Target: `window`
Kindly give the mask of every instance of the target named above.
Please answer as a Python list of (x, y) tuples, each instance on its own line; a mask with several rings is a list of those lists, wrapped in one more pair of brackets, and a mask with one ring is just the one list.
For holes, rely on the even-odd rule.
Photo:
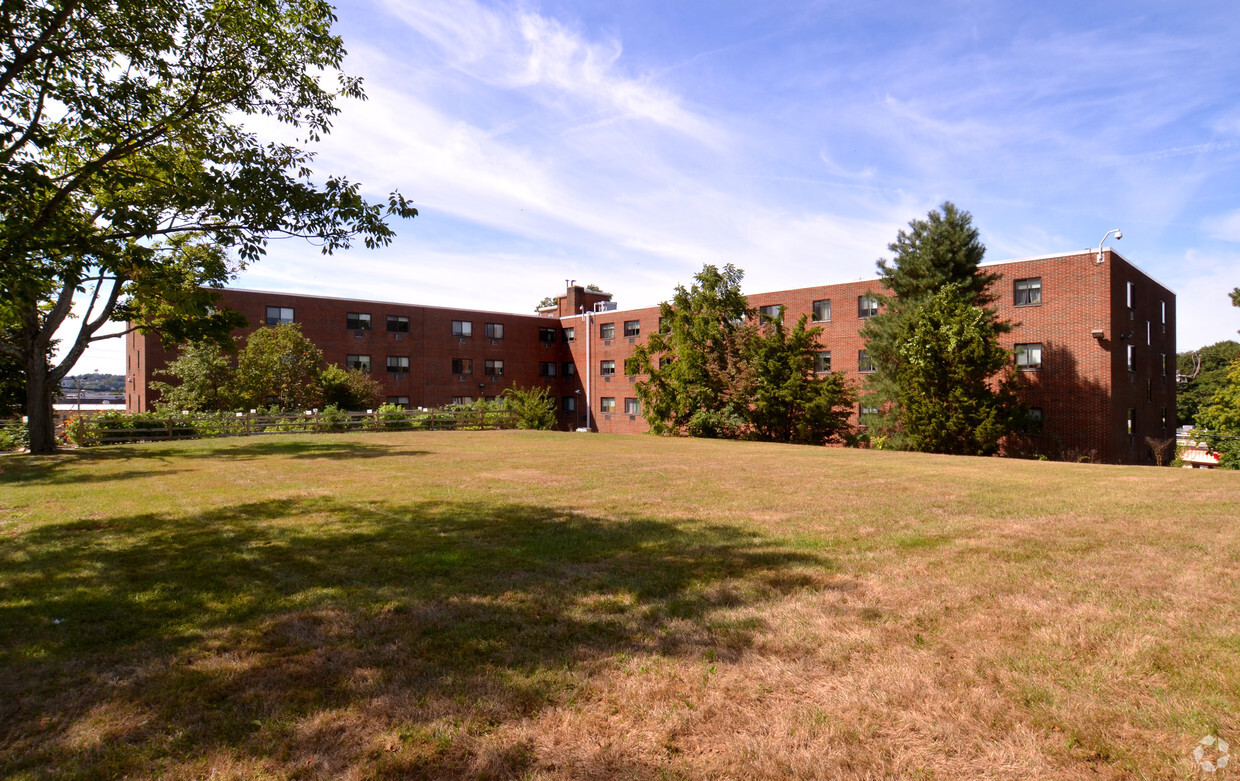
[(452, 335), (455, 337), (472, 337), (472, 321), (452, 321)]
[(1165, 353), (1161, 355), (1161, 373), (1163, 377), (1167, 377), (1168, 363), (1168, 359)]
[(557, 362), (539, 362), (539, 377), (555, 377), (557, 373)]
[(858, 424), (862, 426), (868, 426), (873, 424), (875, 418), (879, 415), (880, 411), (878, 407), (868, 405), (864, 402), (860, 402), (858, 409)]
[(575, 342), (575, 327), (569, 327), (563, 329), (563, 337), (565, 342)]
[(1134, 308), (1135, 298), (1135, 283), (1131, 282), (1126, 282), (1126, 296), (1127, 306), (1130, 310)]
[(457, 406), (470, 406), (473, 402), (473, 396), (454, 396), (452, 399), (452, 405)]
[(638, 398), (625, 398), (625, 413), (631, 415), (636, 415), (640, 414), (640, 404)]
[(564, 362), (562, 365), (562, 372), (563, 376), (570, 377), (575, 376), (575, 364), (571, 362)]
[(600, 400), (600, 410), (604, 413), (614, 413), (616, 405), (614, 397), (602, 397)]
[(1018, 369), (1040, 369), (1042, 365), (1042, 343), (1015, 344), (1015, 362)]
[(615, 375), (615, 360), (604, 360), (600, 362), (600, 375), (605, 376)]
[(1031, 407), (1029, 410), (1027, 433), (1031, 435), (1039, 435), (1043, 433), (1043, 410), (1039, 407)]
[(548, 344), (556, 342), (556, 329), (552, 328), (539, 328), (539, 341)]
[(624, 371), (626, 375), (633, 376), (639, 373), (639, 361), (634, 357), (629, 357), (624, 360)]
[(485, 323), (485, 338), (498, 340), (504, 338), (504, 325), (500, 323)]
[(874, 367), (867, 350), (858, 350), (858, 371), (862, 373), (870, 373), (874, 371)]
[(266, 309), (266, 325), (272, 326), (286, 324), (294, 322), (294, 311), (292, 308), (268, 306)]
[(1137, 424), (1136, 420), (1137, 410), (1134, 408), (1128, 409), (1127, 422), (1127, 433), (1131, 436), (1136, 434)]
[(395, 333), (405, 333), (409, 331), (409, 318), (404, 316), (393, 316), (389, 315), (386, 317), (387, 331)]
[(815, 362), (815, 372), (831, 372), (831, 351), (824, 351), (817, 354)]
[(460, 375), (472, 375), (472, 359), (466, 358), (453, 358), (451, 364), (451, 370), (453, 374)]
[(759, 315), (761, 320), (778, 321), (782, 320), (781, 313), (782, 304), (775, 304), (759, 307)]
[(615, 323), (604, 323), (599, 326), (601, 339), (613, 339), (615, 331)]
[(1017, 279), (1014, 283), (1014, 302), (1016, 306), (1040, 305), (1041, 301), (1041, 278), (1040, 278)]
[(1161, 407), (1161, 427), (1164, 433), (1165, 433), (1168, 426), (1168, 416), (1167, 407)]
[(408, 407), (410, 401), (408, 396), (388, 396), (386, 399), (386, 403)]
[(825, 299), (823, 300), (815, 300), (812, 304), (812, 320), (825, 322), (831, 320), (831, 299)]
[(1129, 344), (1127, 347), (1127, 366), (1129, 372), (1136, 372), (1135, 345)]
[(1147, 337), (1147, 346), (1152, 346), (1152, 326), (1150, 321), (1147, 321), (1146, 325)]
[(658, 333), (669, 333), (670, 327), (665, 322), (665, 317), (659, 317), (658, 322)]
[(867, 294), (858, 297), (858, 318), (864, 318), (874, 316), (878, 314), (878, 301), (876, 297)]
[(361, 371), (367, 373), (371, 372), (371, 357), (368, 355), (347, 355), (346, 360), (347, 368)]
[(489, 376), (503, 376), (504, 372), (504, 360), (489, 359), (484, 360), (484, 375)]
[(636, 337), (640, 335), (640, 320), (630, 320), (624, 322), (624, 337)]
[(658, 368), (662, 369), (673, 362), (673, 358), (666, 356), (660, 356), (658, 360)]
[(346, 326), (347, 330), (371, 330), (371, 315), (367, 313), (347, 313), (346, 320)]
[(1166, 315), (1167, 309), (1165, 300), (1160, 300), (1160, 321), (1162, 328), (1162, 332), (1166, 333), (1166, 323), (1167, 319)]
[(405, 373), (409, 371), (409, 358), (405, 356), (387, 356), (387, 371), (395, 373)]
[(1146, 385), (1146, 397), (1147, 403), (1152, 403), (1152, 380), (1147, 378)]
[(564, 396), (562, 399), (562, 410), (568, 412), (575, 412), (576, 408), (576, 396)]

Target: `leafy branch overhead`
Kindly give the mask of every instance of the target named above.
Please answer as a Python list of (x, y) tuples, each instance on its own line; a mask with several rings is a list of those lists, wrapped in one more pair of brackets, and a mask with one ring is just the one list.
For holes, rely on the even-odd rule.
[[(212, 313), (212, 297), (195, 290), (220, 286), (243, 265), (261, 258), (271, 237), (292, 236), (310, 239), (326, 254), (359, 243), (371, 249), (388, 244), (394, 235), (389, 219), (414, 217), (418, 211), (397, 191), (378, 203), (364, 199), (359, 183), (315, 172), (313, 154), (301, 147), (330, 132), (341, 98), (364, 98), (361, 81), (341, 71), (345, 48), (332, 29), (336, 10), (321, 0), (153, 0), (66, 0), (62, 3), (16, 0), (3, 6), (8, 35), (0, 39), (0, 323), (6, 329), (0, 350), (22, 362), (32, 419), (43, 419), (48, 385), (63, 377), (89, 342), (117, 335), (100, 332), (108, 321), (128, 320), (133, 328), (166, 331), (171, 341), (207, 337), (222, 339), (237, 320)], [(59, 364), (48, 367), (52, 336), (68, 317), (76, 295), (85, 295), (90, 308)], [(244, 124), (260, 117), (298, 130), (299, 143), (266, 142)], [(50, 449), (41, 432), (32, 437), (32, 450)]]

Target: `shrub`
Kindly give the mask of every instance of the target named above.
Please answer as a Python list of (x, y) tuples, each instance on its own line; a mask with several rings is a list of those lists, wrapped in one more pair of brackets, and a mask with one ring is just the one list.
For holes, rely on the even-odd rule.
[(525, 429), (546, 430), (553, 428), (556, 422), (555, 401), (551, 398), (549, 389), (544, 386), (521, 389), (517, 387), (509, 388), (503, 392), (504, 408), (515, 411), (517, 428)]

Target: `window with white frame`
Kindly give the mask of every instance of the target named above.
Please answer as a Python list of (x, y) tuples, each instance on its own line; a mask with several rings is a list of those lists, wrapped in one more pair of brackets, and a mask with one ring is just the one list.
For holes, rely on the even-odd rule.
[(472, 337), (472, 321), (452, 321), (452, 335), (455, 337)]
[(484, 362), (484, 376), (504, 376), (504, 361), (497, 359), (486, 359)]
[(822, 300), (816, 300), (812, 302), (812, 319), (815, 321), (826, 322), (831, 320), (831, 299), (824, 299)]
[(1126, 301), (1128, 309), (1133, 309), (1135, 305), (1135, 283), (1131, 282), (1126, 282)]
[(1018, 369), (1027, 370), (1040, 369), (1042, 365), (1042, 343), (1024, 343), (1014, 345), (1015, 363)]
[(831, 351), (823, 351), (817, 353), (815, 360), (815, 371), (821, 373), (832, 371), (831, 366)]
[(575, 342), (575, 327), (568, 327), (563, 329), (563, 337), (565, 342)]
[(1131, 372), (1136, 372), (1136, 358), (1135, 345), (1129, 344), (1127, 347), (1127, 370)]
[(504, 325), (500, 323), (485, 323), (485, 338), (498, 340), (504, 338)]
[(1040, 277), (1036, 278), (1017, 279), (1014, 283), (1014, 305), (1021, 306), (1039, 305), (1042, 301), (1042, 282)]
[(607, 376), (615, 374), (615, 360), (602, 360), (600, 363), (600, 376)]
[(625, 413), (631, 415), (636, 415), (640, 414), (640, 404), (637, 398), (629, 397), (625, 399)]
[(346, 330), (363, 330), (367, 331), (371, 330), (371, 315), (368, 313), (347, 313), (346, 318)]
[(629, 320), (624, 322), (624, 337), (636, 337), (640, 335), (640, 320)]
[(367, 373), (371, 372), (371, 355), (347, 355), (346, 360), (346, 364), (348, 368), (360, 371)]
[(858, 318), (866, 318), (874, 316), (878, 314), (878, 299), (874, 296), (866, 294), (858, 297)]
[(599, 325), (600, 338), (607, 340), (614, 338), (615, 330), (615, 324), (614, 323), (603, 323)]
[(600, 411), (604, 413), (613, 413), (616, 408), (616, 402), (614, 397), (600, 397)]

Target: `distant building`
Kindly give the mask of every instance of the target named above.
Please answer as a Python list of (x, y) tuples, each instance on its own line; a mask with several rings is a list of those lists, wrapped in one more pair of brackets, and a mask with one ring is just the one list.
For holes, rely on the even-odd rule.
[[(495, 397), (507, 387), (545, 385), (557, 399), (562, 429), (586, 425), (599, 432), (636, 433), (646, 430), (628, 360), (636, 346), (658, 328), (659, 307), (619, 310), (609, 295), (570, 284), (555, 306), (528, 315), (243, 290), (224, 290), (222, 304), (245, 314), (251, 326), (237, 332), (242, 337), (262, 326), (295, 321), (332, 363), (366, 369), (382, 382), (389, 402), (428, 407)], [(1023, 400), (1042, 421), (1032, 445), (1041, 452), (1118, 463), (1146, 463), (1152, 460), (1146, 439), (1172, 439), (1176, 428), (1175, 294), (1109, 248), (1099, 264), (1093, 250), (985, 264), (988, 271), (1001, 275), (993, 285), (999, 316), (1015, 325), (1002, 339), (1020, 373)], [(870, 294), (881, 291), (880, 281), (870, 280), (749, 295), (749, 305), (776, 313), (781, 304), (790, 322), (806, 313), (822, 328), (821, 371), (842, 371), (859, 383), (871, 369), (859, 331), (865, 319), (878, 311)], [(134, 332), (127, 337), (127, 408), (132, 411), (148, 410), (155, 400), (149, 383), (170, 358), (157, 339)], [(863, 397), (855, 416), (861, 416), (867, 403)]]

